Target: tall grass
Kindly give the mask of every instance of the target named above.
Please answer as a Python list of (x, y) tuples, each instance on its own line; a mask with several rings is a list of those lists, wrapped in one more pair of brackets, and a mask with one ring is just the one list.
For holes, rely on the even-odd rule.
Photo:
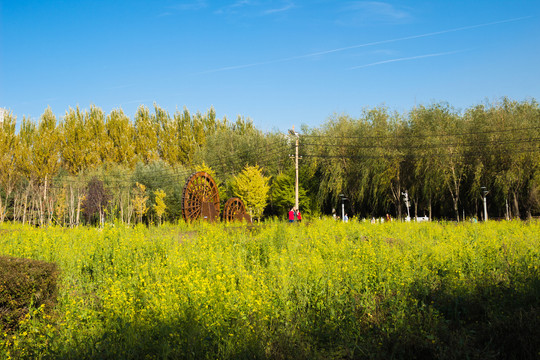
[(246, 227), (204, 224), (129, 228), (118, 224), (100, 229), (80, 227), (75, 229), (51, 228), (41, 229), (5, 224), (0, 229), (0, 254), (55, 262), (61, 268), (59, 302), (52, 313), (35, 308), (15, 333), (6, 334), (0, 341), (0, 358), (123, 359), (156, 358), (221, 359), (406, 358), (496, 358), (537, 359), (540, 354), (540, 224), (517, 222), (478, 224), (413, 223), (365, 224), (321, 220), (310, 224), (273, 223), (263, 227)]

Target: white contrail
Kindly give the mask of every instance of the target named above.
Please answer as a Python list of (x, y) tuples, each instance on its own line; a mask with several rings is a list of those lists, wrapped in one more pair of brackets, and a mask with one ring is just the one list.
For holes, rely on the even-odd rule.
[(458, 53), (464, 51), (462, 50), (458, 50), (460, 51), (455, 51), (438, 53), (428, 54), (409, 57), (405, 57), (401, 58), (386, 60), (367, 64), (358, 66), (351, 67), (349, 70), (357, 69), (383, 64), (404, 61), (419, 59), (424, 58), (441, 56), (453, 54)]
[(402, 41), (428, 37), (454, 32), (456, 32), (478, 28), (490, 26), (532, 18), (534, 16), (526, 16), (524, 17), (514, 18), (479, 24), (466, 26), (450, 29), (427, 33), (392, 39), (378, 41), (354, 45), (317, 52), (301, 55), (285, 58), (240, 65), (224, 67), (205, 71), (196, 74), (203, 74), (226, 71), (271, 64), (312, 57), (330, 54), (358, 48), (378, 45)]

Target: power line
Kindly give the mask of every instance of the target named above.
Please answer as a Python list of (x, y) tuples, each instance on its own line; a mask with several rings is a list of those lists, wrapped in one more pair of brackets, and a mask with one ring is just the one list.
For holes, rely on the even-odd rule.
[(454, 147), (458, 146), (471, 147), (479, 147), (487, 145), (517, 144), (526, 143), (533, 143), (540, 142), (540, 138), (523, 138), (521, 139), (514, 139), (490, 141), (477, 141), (473, 143), (453, 143), (431, 144), (424, 144), (413, 146), (407, 144), (403, 145), (383, 144), (380, 145), (376, 144), (362, 145), (364, 144), (340, 144), (318, 143), (302, 143), (301, 146), (328, 147), (353, 148), (372, 149), (388, 148), (397, 149), (413, 149), (436, 148)]
[[(373, 155), (374, 154), (366, 155), (338, 155), (316, 154), (303, 154), (299, 156), (310, 158), (326, 158), (330, 159), (334, 158), (339, 159), (378, 159), (399, 158), (403, 158), (403, 162), (409, 154), (403, 153), (399, 154), (385, 153), (387, 154)], [(476, 154), (464, 153), (460, 154), (444, 153), (431, 153), (429, 154), (415, 155), (416, 158), (448, 157), (453, 157), (476, 158), (483, 157), (482, 155)], [(540, 151), (540, 149), (536, 148), (514, 148), (507, 151), (510, 153), (529, 153), (533, 152)]]
[(532, 127), (503, 129), (491, 130), (479, 131), (463, 133), (439, 133), (417, 134), (403, 134), (381, 135), (374, 135), (342, 136), (324, 135), (320, 135), (300, 134), (300, 137), (304, 137), (323, 138), (346, 139), (384, 139), (405, 138), (414, 137), (419, 138), (440, 137), (463, 136), (498, 133), (515, 132), (536, 130), (540, 129), (540, 126), (534, 126)]

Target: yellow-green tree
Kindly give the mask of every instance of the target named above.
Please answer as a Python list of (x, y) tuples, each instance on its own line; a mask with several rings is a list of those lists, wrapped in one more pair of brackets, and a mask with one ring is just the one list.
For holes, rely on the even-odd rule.
[(0, 123), (0, 223), (3, 222), (7, 214), (8, 203), (10, 196), (14, 189), (17, 178), (17, 174), (16, 161), (19, 148), (19, 141), (16, 135), (15, 130), (16, 119), (9, 113), (4, 116), (4, 121)]
[(91, 167), (96, 167), (104, 163), (111, 162), (112, 158), (112, 153), (113, 143), (107, 135), (105, 119), (105, 115), (102, 109), (94, 105), (92, 105), (89, 112), (85, 113), (85, 123), (88, 151), (88, 165)]
[(147, 213), (148, 209), (147, 205), (148, 197), (146, 193), (146, 186), (137, 182), (134, 191), (134, 197), (132, 200), (133, 208), (138, 220), (138, 222), (142, 222), (142, 217)]
[(50, 197), (49, 190), (52, 179), (58, 172), (60, 165), (60, 150), (59, 143), (60, 135), (58, 130), (56, 117), (50, 108), (47, 108), (41, 117), (34, 140), (31, 153), (31, 174), (39, 188), (39, 202), (40, 222), (43, 226), (45, 219), (45, 211), (48, 215), (47, 221), (51, 222), (54, 211), (54, 199)]
[(112, 142), (112, 147), (110, 155), (111, 157), (111, 161), (117, 164), (127, 166), (130, 168), (134, 168), (136, 162), (134, 136), (135, 133), (134, 128), (128, 116), (120, 109), (114, 109), (107, 117), (105, 126), (109, 140)]
[(159, 221), (159, 225), (160, 224), (162, 223), (162, 219), (167, 207), (164, 200), (166, 196), (166, 193), (161, 189), (157, 189), (159, 190), (154, 191), (155, 199), (155, 203), (153, 206), (157, 216), (158, 216)]
[(234, 181), (232, 185), (234, 194), (243, 200), (250, 214), (254, 218), (260, 218), (267, 203), (269, 188), (270, 190), (269, 181), (270, 178), (263, 175), (262, 170), (259, 166), (255, 165), (256, 166), (246, 166), (240, 174), (234, 177)]
[(148, 107), (141, 106), (137, 111), (135, 118), (135, 149), (139, 160), (147, 164), (159, 159), (158, 140), (157, 129), (153, 118), (150, 114)]
[(61, 153), (63, 166), (71, 175), (76, 175), (87, 167), (87, 139), (85, 127), (85, 115), (78, 107), (75, 109), (71, 108), (67, 111), (61, 126)]
[(154, 121), (156, 125), (159, 143), (158, 144), (160, 158), (170, 165), (174, 166), (180, 163), (181, 157), (181, 151), (179, 137), (179, 131), (178, 122), (172, 120), (168, 112), (156, 105), (154, 105), (155, 110)]

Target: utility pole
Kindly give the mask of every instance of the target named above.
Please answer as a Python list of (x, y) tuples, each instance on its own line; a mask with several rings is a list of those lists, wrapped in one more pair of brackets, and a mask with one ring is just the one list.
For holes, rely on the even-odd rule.
[(295, 181), (295, 207), (298, 212), (299, 210), (299, 168), (298, 164), (299, 156), (298, 152), (299, 150), (299, 135), (294, 129), (294, 124), (292, 128), (292, 129), (289, 130), (289, 134), (296, 137), (295, 156), (295, 170), (296, 174)]

